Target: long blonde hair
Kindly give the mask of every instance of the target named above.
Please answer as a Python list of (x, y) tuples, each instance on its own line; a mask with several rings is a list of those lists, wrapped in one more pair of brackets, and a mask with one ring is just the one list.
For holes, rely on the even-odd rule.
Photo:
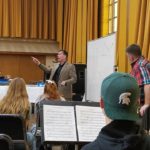
[(26, 89), (26, 85), (24, 79), (20, 78), (14, 78), (11, 82), (9, 86), (6, 94), (0, 102), (0, 113), (5, 114), (19, 114), (23, 116), (25, 118), (23, 119), (28, 119), (29, 115), (30, 105), (28, 98), (27, 90)]

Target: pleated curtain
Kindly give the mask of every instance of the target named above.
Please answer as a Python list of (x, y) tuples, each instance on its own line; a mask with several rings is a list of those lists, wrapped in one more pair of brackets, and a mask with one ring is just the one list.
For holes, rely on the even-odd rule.
[(118, 24), (117, 41), (116, 60), (116, 64), (118, 65), (119, 69), (119, 71), (128, 72), (129, 72), (131, 68), (126, 55), (125, 50), (128, 45), (135, 43), (141, 46), (143, 56), (150, 60), (150, 0), (119, 0), (118, 11)]
[(54, 40), (59, 42), (60, 49), (66, 49), (69, 53), (69, 62), (82, 64), (86, 63), (87, 41), (95, 39), (101, 36), (104, 36), (108, 34), (108, 6), (109, 0), (0, 0), (0, 38), (12, 38), (33, 39)]

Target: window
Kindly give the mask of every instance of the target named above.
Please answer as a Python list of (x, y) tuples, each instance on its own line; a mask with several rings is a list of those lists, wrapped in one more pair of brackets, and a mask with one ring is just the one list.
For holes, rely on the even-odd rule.
[(118, 7), (118, 0), (109, 0), (109, 33), (112, 33), (117, 31), (117, 21)]

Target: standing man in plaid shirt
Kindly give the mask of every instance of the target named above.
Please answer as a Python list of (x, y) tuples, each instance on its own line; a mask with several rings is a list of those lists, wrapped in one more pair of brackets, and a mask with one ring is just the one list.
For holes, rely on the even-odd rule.
[(141, 106), (140, 113), (142, 117), (145, 111), (150, 105), (150, 66), (150, 62), (143, 57), (142, 55), (140, 46), (136, 45), (137, 44), (133, 44), (126, 48), (127, 55), (131, 65), (132, 69), (130, 74), (136, 79), (141, 90), (141, 94), (140, 101)]

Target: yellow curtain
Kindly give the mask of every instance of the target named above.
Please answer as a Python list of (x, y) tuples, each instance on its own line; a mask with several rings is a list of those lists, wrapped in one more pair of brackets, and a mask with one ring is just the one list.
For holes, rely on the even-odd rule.
[(48, 39), (55, 40), (56, 38), (56, 11), (56, 7), (57, 1), (61, 1), (59, 0), (10, 0), (0, 0), (0, 37), (4, 37), (15, 38), (15, 37), (20, 38), (24, 38), (31, 39), (29, 38), (44, 39)]
[(56, 16), (56, 24), (57, 22), (56, 28), (56, 32), (57, 30), (56, 35), (57, 40), (59, 43), (59, 47), (62, 48), (62, 44), (63, 38), (62, 37), (63, 31), (62, 33), (63, 29), (62, 30), (63, 26), (63, 22), (62, 24), (63, 20), (63, 14), (64, 10), (63, 1), (61, 0), (57, 0), (56, 11), (57, 9)]
[(2, 8), (3, 4), (3, 2), (2, 4), (3, 0), (0, 0), (0, 35), (2, 35), (2, 30), (3, 24), (2, 19), (3, 15), (2, 11), (3, 13), (3, 6)]
[(85, 64), (86, 62), (86, 57), (87, 41), (95, 39), (101, 36), (104, 36), (108, 34), (108, 6), (109, 0), (0, 0), (0, 37), (18, 38), (22, 38), (31, 39), (29, 38), (40, 39), (55, 40), (59, 42), (59, 48), (66, 49), (69, 53), (69, 62)]
[(32, 0), (30, 4), (30, 9), (32, 10), (30, 14), (29, 14), (31, 18), (29, 19), (31, 20), (30, 25), (30, 37), (32, 38), (36, 38), (37, 36), (37, 10), (38, 12), (37, 7), (37, 0)]
[[(63, 40), (62, 44), (62, 48), (68, 50), (69, 52), (69, 61), (75, 63), (81, 63), (85, 64), (86, 63), (86, 59), (87, 41), (95, 39), (101, 36), (104, 36), (108, 34), (108, 7), (109, 0), (65, 0), (64, 3), (64, 21), (63, 34), (62, 36)], [(104, 5), (107, 9), (107, 10), (103, 9), (101, 9)], [(101, 14), (103, 14), (102, 18)]]
[(3, 0), (2, 5), (3, 9), (2, 7), (3, 12), (2, 10), (3, 17), (2, 15), (3, 22), (2, 20), (2, 25), (3, 31), (1, 28), (2, 32), (2, 33), (4, 37), (8, 35), (9, 35), (9, 11), (10, 9), (9, 8), (10, 4), (9, 6), (9, 1), (7, 0), (3, 1), (5, 0)]
[(101, 0), (100, 9), (100, 36), (104, 36), (108, 35), (108, 34), (109, 28), (108, 30), (109, 26), (108, 24), (109, 14), (109, 0)]
[[(23, 21), (22, 19), (23, 25), (23, 31), (22, 29), (23, 34), (22, 38), (29, 38), (30, 36), (30, 32), (29, 34), (30, 25), (29, 27), (30, 21), (29, 23), (30, 17), (29, 19), (30, 15), (30, 11), (28, 10), (31, 10), (30, 5), (30, 0), (26, 0), (24, 1), (23, 2), (23, 7), (24, 5), (23, 9), (24, 7), (22, 14), (23, 12)], [(42, 23), (41, 17), (42, 16), (39, 16), (39, 19)], [(40, 22), (38, 22), (38, 23), (40, 27)], [(40, 39), (41, 37), (39, 33), (39, 35)], [(41, 13), (40, 9), (39, 10)], [(41, 4), (40, 6), (42, 6)], [(40, 32), (40, 28), (39, 31)]]
[(140, 45), (142, 49), (142, 53), (146, 58), (150, 59), (150, 1), (148, 0), (131, 0), (133, 1), (127, 0), (119, 0), (118, 11), (119, 12), (118, 17), (118, 22), (117, 41), (116, 61), (116, 63), (119, 67), (119, 71), (123, 71), (127, 72), (130, 70), (130, 66), (127, 59), (126, 55), (125, 50), (127, 46), (133, 43), (139, 44)]

